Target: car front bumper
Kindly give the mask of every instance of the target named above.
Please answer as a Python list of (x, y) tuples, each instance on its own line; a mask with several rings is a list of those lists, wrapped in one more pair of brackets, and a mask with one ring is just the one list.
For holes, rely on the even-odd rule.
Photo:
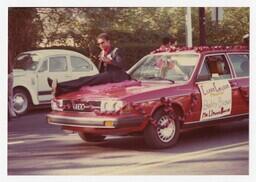
[(136, 115), (132, 115), (120, 117), (106, 116), (102, 117), (102, 116), (97, 117), (95, 116), (74, 116), (62, 115), (51, 113), (47, 115), (47, 120), (49, 124), (64, 126), (78, 127), (87, 128), (122, 128), (137, 127), (141, 125), (145, 120), (143, 116)]

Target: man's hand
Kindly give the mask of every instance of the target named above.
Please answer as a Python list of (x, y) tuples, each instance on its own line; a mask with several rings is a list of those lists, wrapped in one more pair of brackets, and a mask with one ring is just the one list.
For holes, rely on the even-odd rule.
[(105, 56), (106, 57), (103, 57), (102, 61), (107, 64), (111, 64), (112, 63), (112, 59), (109, 58)]

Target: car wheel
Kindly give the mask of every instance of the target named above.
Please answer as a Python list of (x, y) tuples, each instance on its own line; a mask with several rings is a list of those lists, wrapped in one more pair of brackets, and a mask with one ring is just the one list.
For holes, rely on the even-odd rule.
[(23, 89), (21, 89), (17, 88), (19, 89), (14, 89), (13, 100), (14, 103), (13, 104), (14, 110), (16, 114), (21, 115), (26, 113), (30, 108), (31, 104), (31, 100), (30, 95)]
[(90, 134), (82, 132), (80, 132), (78, 133), (81, 139), (87, 142), (98, 142), (105, 141), (103, 140), (107, 137), (106, 136), (98, 135)]
[(180, 134), (180, 123), (179, 123), (177, 115), (173, 113), (172, 116), (171, 116), (162, 110), (157, 110), (153, 116), (153, 118), (156, 122), (156, 123), (155, 127), (154, 125), (150, 123), (146, 128), (144, 131), (144, 137), (146, 144), (153, 148), (158, 148), (158, 149), (171, 147), (175, 145), (177, 142), (179, 138)]

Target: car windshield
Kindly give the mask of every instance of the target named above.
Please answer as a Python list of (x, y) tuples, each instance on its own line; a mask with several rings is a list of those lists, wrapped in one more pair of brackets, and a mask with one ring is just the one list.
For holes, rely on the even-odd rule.
[(34, 54), (20, 54), (16, 59), (14, 63), (14, 69), (18, 69), (27, 70), (35, 71), (37, 68), (39, 63), (39, 59), (40, 59), (38, 55)]
[(143, 58), (142, 59), (139, 63), (135, 65), (135, 68), (130, 69), (133, 70), (130, 74), (133, 79), (140, 80), (169, 80), (173, 82), (180, 82), (189, 80), (192, 74), (199, 57), (199, 55), (197, 54), (188, 54), (176, 53), (172, 54), (168, 53), (170, 54), (161, 54), (149, 55)]

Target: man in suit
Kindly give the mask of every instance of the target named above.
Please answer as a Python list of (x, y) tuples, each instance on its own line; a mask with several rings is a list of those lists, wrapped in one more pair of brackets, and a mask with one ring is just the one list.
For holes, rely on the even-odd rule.
[(57, 83), (48, 78), (48, 81), (49, 85), (53, 88), (53, 92), (54, 96), (56, 96), (73, 91), (80, 89), (83, 86), (90, 86), (102, 84), (111, 83), (121, 82), (125, 80), (129, 80), (130, 76), (124, 70), (125, 64), (120, 53), (119, 49), (112, 46), (110, 38), (108, 34), (106, 33), (102, 33), (97, 36), (97, 43), (101, 50), (101, 52), (99, 55), (99, 69), (100, 73), (96, 75), (86, 77), (82, 77), (78, 79), (59, 83)]

